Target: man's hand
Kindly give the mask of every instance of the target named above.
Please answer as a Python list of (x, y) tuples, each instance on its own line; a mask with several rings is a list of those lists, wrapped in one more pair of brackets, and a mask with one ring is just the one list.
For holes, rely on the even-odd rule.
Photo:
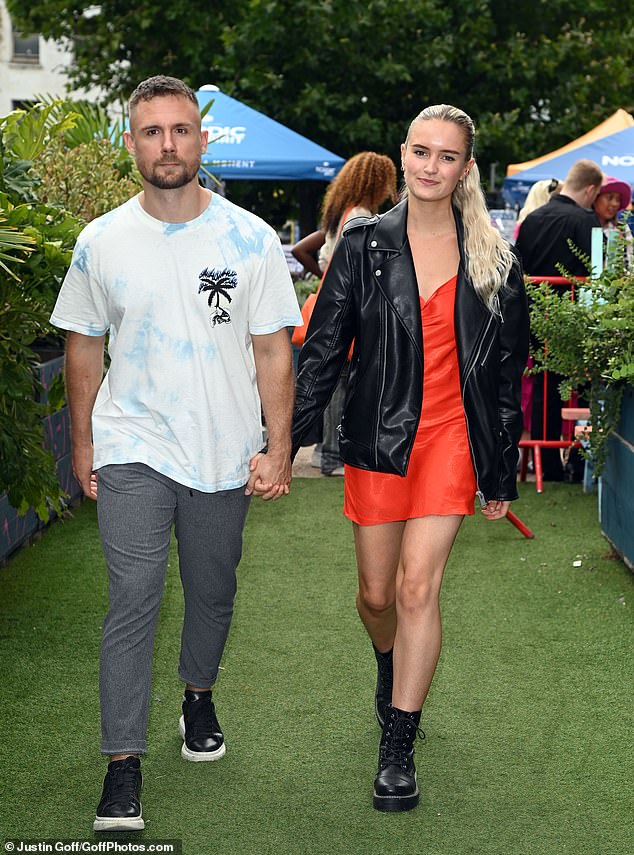
[(490, 500), (482, 509), (483, 515), (489, 520), (495, 520), (500, 519), (506, 516), (511, 504), (510, 501)]
[(268, 452), (256, 454), (250, 462), (251, 475), (245, 489), (245, 495), (256, 494), (266, 500), (277, 499), (289, 493), (291, 478), (291, 427), (294, 393), (294, 381), (289, 332), (284, 328), (274, 333), (252, 336), (253, 351), (256, 368), (256, 378), (268, 433)]
[(91, 444), (82, 446), (73, 446), (72, 456), (73, 470), (76, 479), (82, 488), (85, 496), (96, 501), (97, 495), (97, 476), (93, 469), (93, 446)]
[(288, 494), (290, 490), (291, 472), (291, 463), (289, 455), (281, 455), (270, 452), (266, 454), (258, 453), (250, 460), (250, 477), (245, 489), (245, 496), (254, 494), (266, 501), (280, 498)]

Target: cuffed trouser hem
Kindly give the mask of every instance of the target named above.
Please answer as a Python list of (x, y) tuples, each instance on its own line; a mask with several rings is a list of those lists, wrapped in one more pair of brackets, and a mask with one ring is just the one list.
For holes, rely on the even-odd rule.
[(191, 685), (210, 685), (201, 675), (217, 676), (231, 622), (236, 584), (236, 569), (242, 552), (242, 534), (250, 499), (241, 488), (208, 494), (187, 488), (144, 465), (133, 463), (101, 467), (99, 474), (98, 520), (109, 577), (109, 610), (105, 620), (100, 663), (101, 734), (104, 753), (141, 753), (146, 751), (146, 735), (150, 704), (153, 645), (167, 567), (171, 530), (174, 521), (185, 607), (178, 670)]
[(205, 677), (186, 675), (179, 669), (178, 674), (179, 678), (183, 683), (203, 688), (204, 687), (213, 687), (218, 679), (218, 671), (212, 679)]
[(119, 744), (113, 743), (102, 743), (101, 753), (105, 755), (132, 754), (142, 754), (146, 753), (146, 740), (138, 743)]

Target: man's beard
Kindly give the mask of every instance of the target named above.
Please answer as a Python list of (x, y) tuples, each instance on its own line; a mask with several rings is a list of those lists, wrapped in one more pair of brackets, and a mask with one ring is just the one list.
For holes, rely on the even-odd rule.
[(139, 166), (139, 170), (143, 178), (151, 185), (159, 189), (177, 189), (186, 185), (193, 181), (196, 177), (200, 166), (200, 162), (194, 163), (188, 163), (180, 162), (181, 168), (177, 171), (172, 171), (160, 172), (160, 163), (153, 167), (151, 171), (145, 169)]

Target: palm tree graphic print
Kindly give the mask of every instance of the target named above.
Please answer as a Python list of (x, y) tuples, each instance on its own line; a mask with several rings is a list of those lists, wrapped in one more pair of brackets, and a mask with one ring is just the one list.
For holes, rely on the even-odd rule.
[(218, 324), (231, 322), (230, 313), (219, 305), (221, 296), (231, 303), (232, 299), (228, 291), (237, 287), (237, 273), (227, 267), (221, 270), (205, 268), (199, 275), (200, 285), (197, 293), (209, 292), (208, 305), (212, 310), (209, 316), (209, 320), (212, 327)]

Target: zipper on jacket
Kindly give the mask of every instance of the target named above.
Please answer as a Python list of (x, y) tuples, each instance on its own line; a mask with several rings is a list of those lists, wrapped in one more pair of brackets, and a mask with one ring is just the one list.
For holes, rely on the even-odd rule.
[[(484, 355), (480, 361), (480, 366), (484, 366), (488, 357), (494, 341), (494, 338), (491, 338), (491, 340), (485, 354)], [(486, 333), (485, 331), (485, 335), (486, 337)]]
[(469, 427), (469, 421), (466, 408), (464, 404), (465, 389), (470, 375), (479, 359), (481, 350), (490, 326), (493, 321), (493, 316), (491, 314), (479, 343), (474, 357), (465, 376), (462, 388), (463, 409), (465, 414), (465, 420), (473, 465), (475, 473), (477, 490), (476, 494), (483, 508), (486, 504), (486, 500), (480, 488), (480, 480)]
[(382, 366), (376, 412), (376, 420), (374, 426), (374, 452), (375, 466), (378, 466), (378, 438), (382, 396), (384, 391), (386, 373), (387, 369), (386, 362), (386, 357), (383, 352), (385, 345), (385, 332), (386, 328), (385, 319), (386, 307), (384, 301), (382, 301), (380, 318), (381, 330), (380, 348), (379, 359)]

